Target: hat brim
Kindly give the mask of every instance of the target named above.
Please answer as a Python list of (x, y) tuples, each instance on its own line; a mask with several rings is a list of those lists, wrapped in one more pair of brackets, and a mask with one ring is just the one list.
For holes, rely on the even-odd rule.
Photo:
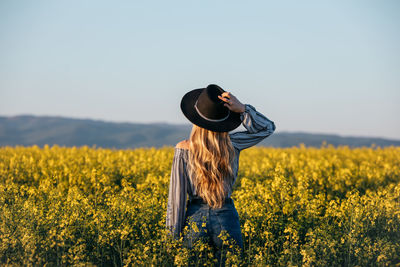
[(238, 127), (241, 123), (240, 113), (237, 113), (230, 110), (230, 114), (226, 120), (217, 122), (209, 121), (200, 116), (195, 109), (194, 105), (196, 101), (200, 94), (205, 88), (194, 89), (194, 90), (190, 91), (183, 96), (181, 102), (181, 109), (186, 118), (194, 124), (198, 126), (212, 131), (219, 132), (228, 132), (233, 130)]

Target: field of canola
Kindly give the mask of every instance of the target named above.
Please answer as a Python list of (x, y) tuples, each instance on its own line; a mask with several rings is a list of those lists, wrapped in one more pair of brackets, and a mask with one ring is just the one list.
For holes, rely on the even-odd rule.
[[(125, 150), (102, 149), (94, 147), (19, 147), (0, 147), (0, 265), (21, 266), (68, 266), (72, 265), (93, 266), (173, 266), (186, 265), (190, 255), (195, 255), (197, 266), (208, 265), (214, 260), (210, 248), (201, 243), (191, 252), (182, 247), (179, 241), (169, 240), (165, 234), (165, 216), (171, 167), (174, 151), (172, 147)], [(241, 151), (239, 174), (232, 197), (239, 213), (246, 256), (242, 260), (234, 254), (229, 255), (228, 263), (238, 266), (400, 266), (400, 147), (388, 147), (356, 148), (324, 146), (317, 148), (300, 146), (289, 148), (251, 148)]]

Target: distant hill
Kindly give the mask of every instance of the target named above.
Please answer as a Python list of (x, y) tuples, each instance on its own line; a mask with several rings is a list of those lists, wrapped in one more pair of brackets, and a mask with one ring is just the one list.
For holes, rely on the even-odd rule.
[[(60, 146), (77, 147), (85, 145), (107, 148), (125, 149), (128, 148), (174, 146), (178, 142), (189, 137), (191, 126), (190, 124), (183, 124), (151, 123), (147, 124), (143, 123), (125, 123), (109, 122), (100, 120), (84, 119), (77, 119), (55, 116), (43, 116), (21, 115), (5, 117), (0, 115), (0, 146), (13, 146), (20, 145), (27, 146), (36, 145), (43, 147), (46, 143), (50, 146), (57, 144)], [(325, 142), (334, 146), (345, 145), (352, 147), (370, 146), (374, 144), (381, 147), (390, 146), (400, 146), (400, 140), (391, 140), (383, 138), (375, 138), (342, 136), (331, 134), (314, 134), (302, 132), (281, 132), (278, 128), (273, 134), (258, 144), (259, 146), (286, 147), (298, 146), (302, 143), (306, 146), (320, 147)], [(234, 131), (240, 131), (245, 130), (242, 125)]]

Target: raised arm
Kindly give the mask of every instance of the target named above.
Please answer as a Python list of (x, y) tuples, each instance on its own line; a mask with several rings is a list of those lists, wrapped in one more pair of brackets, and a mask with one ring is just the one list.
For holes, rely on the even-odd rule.
[(275, 131), (276, 127), (273, 121), (270, 120), (262, 114), (256, 110), (253, 106), (249, 104), (245, 104), (245, 110), (240, 116), (242, 121), (242, 125), (248, 130), (246, 131), (236, 132), (229, 134), (232, 143), (239, 151), (250, 147), (255, 145), (272, 134)]
[(243, 104), (233, 95), (229, 92), (223, 92), (219, 98), (227, 103), (223, 104), (234, 112), (240, 113), (240, 117), (243, 125), (248, 131), (237, 132), (229, 134), (231, 140), (234, 147), (238, 149), (239, 151), (244, 149), (255, 145), (270, 135), (274, 132), (276, 128), (274, 122), (270, 120), (262, 114), (255, 109), (252, 105), (247, 104)]

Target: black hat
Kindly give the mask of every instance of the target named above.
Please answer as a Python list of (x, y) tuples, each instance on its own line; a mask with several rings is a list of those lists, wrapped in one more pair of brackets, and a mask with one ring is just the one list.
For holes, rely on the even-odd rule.
[(241, 123), (240, 113), (234, 112), (224, 106), (224, 101), (218, 98), (218, 96), (225, 92), (222, 88), (214, 84), (210, 84), (205, 88), (201, 88), (190, 91), (184, 95), (181, 101), (181, 109), (186, 118), (194, 124), (198, 126), (212, 131), (221, 132), (228, 132), (238, 127)]

